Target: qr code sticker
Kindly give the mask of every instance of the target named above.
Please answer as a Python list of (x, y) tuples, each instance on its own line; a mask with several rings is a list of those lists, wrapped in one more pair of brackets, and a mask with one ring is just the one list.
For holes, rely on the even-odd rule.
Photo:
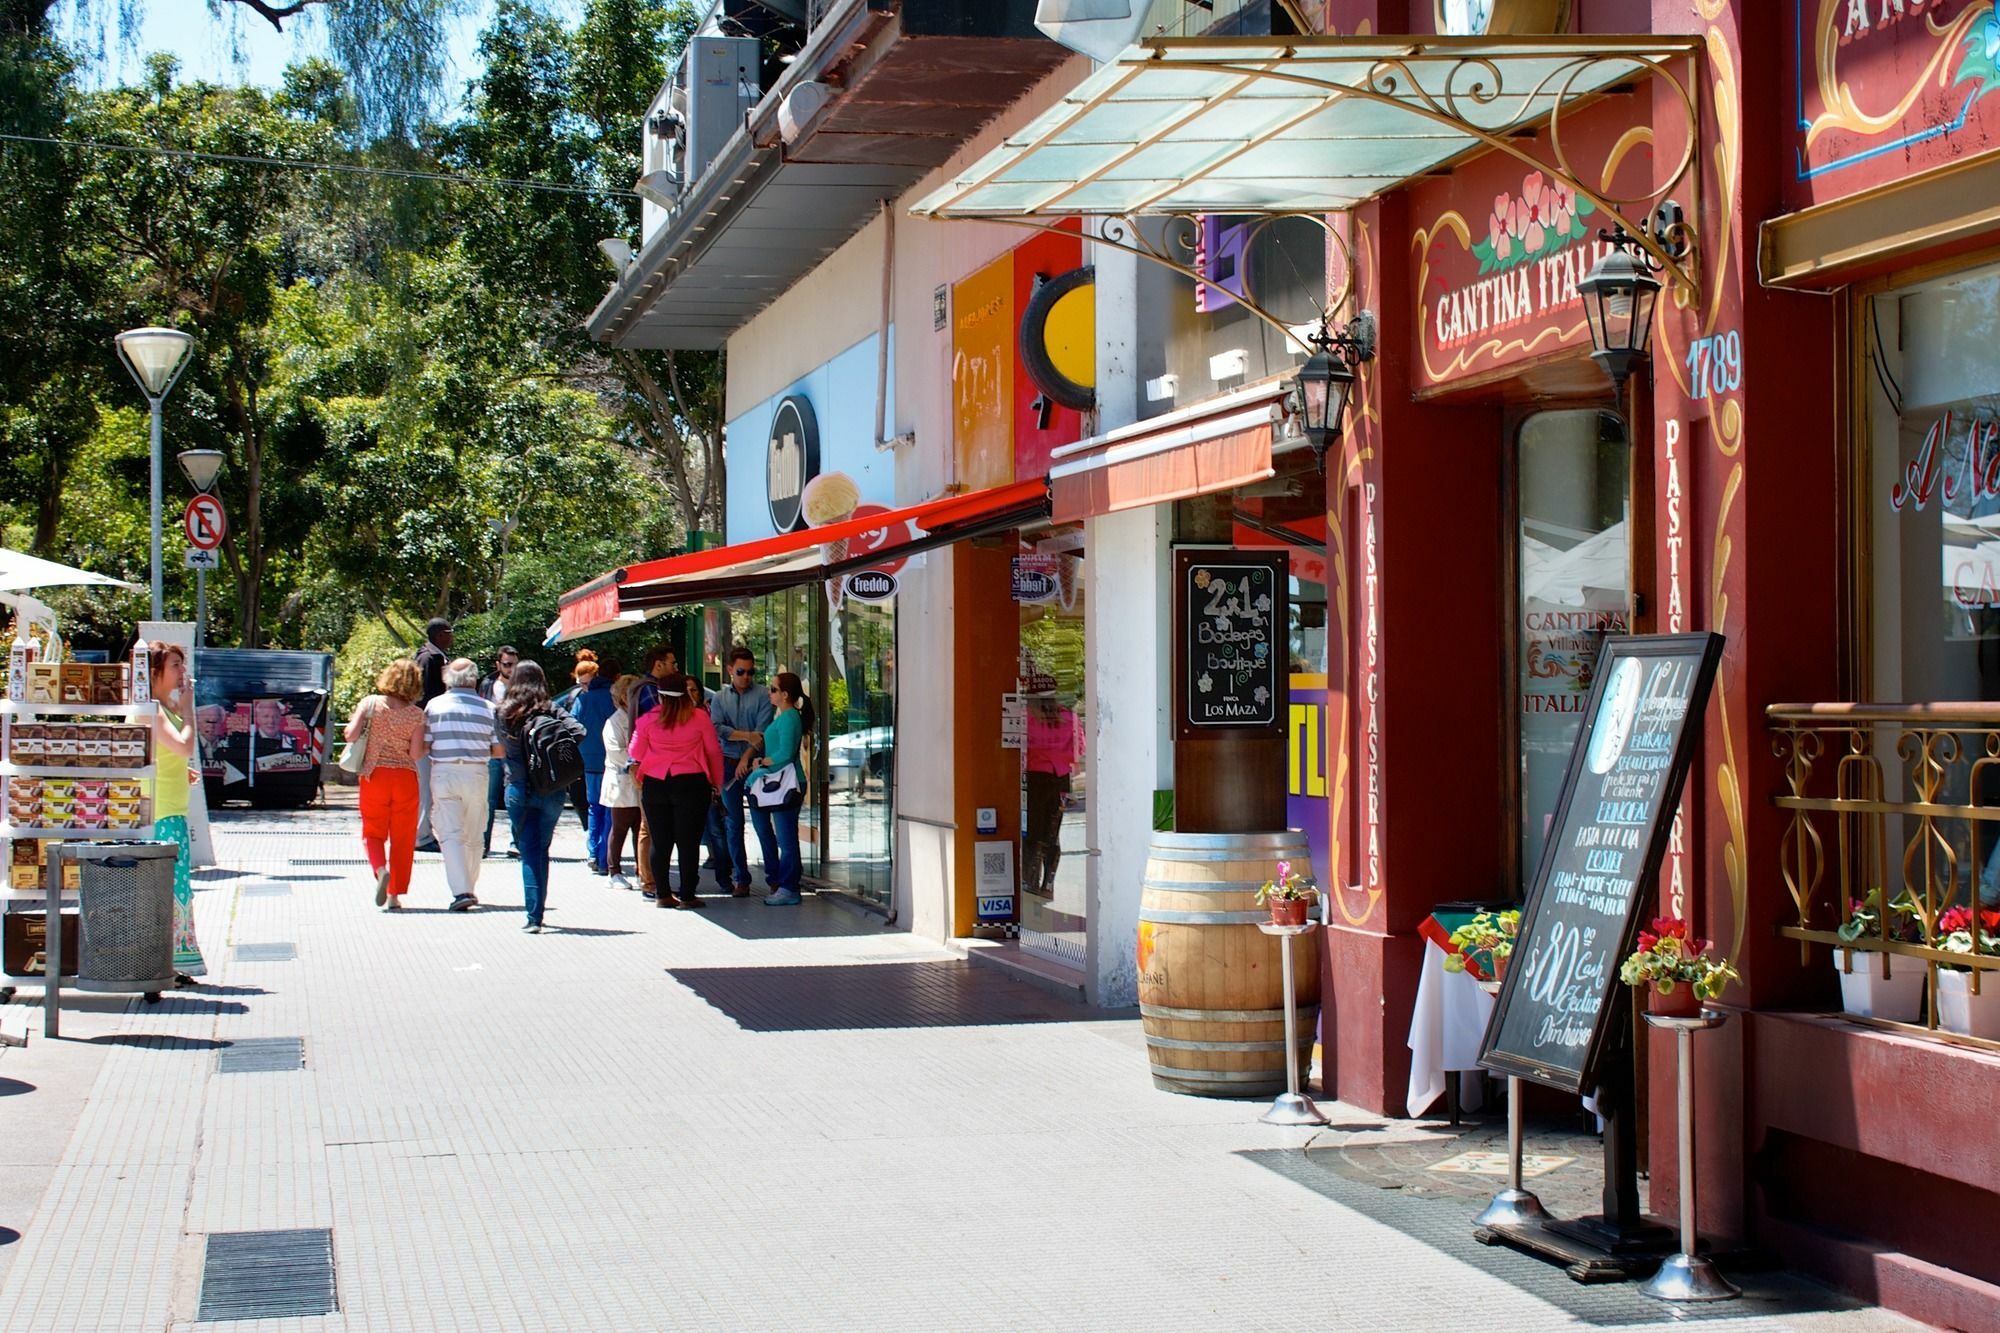
[(1007, 853), (1003, 850), (981, 852), (981, 875), (985, 877), (1002, 877), (1008, 873)]

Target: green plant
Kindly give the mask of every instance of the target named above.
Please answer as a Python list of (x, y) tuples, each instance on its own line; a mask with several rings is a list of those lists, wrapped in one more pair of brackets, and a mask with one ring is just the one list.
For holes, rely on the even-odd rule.
[(1274, 900), (1287, 901), (1312, 899), (1317, 893), (1317, 888), (1305, 873), (1293, 871), (1290, 861), (1279, 861), (1274, 878), (1266, 882), (1257, 890), (1256, 901), (1261, 905)]
[(1470, 921), (1454, 930), (1448, 938), (1450, 949), (1444, 960), (1445, 971), (1453, 972), (1469, 971), (1476, 979), (1488, 981), (1496, 979), (1503, 961), (1511, 957), (1519, 928), (1520, 912), (1516, 908), (1498, 912), (1480, 911)]
[[(1850, 943), (1870, 938), (1879, 939), (1884, 937), (1882, 901), (1882, 889), (1871, 889), (1864, 900), (1849, 900), (1848, 919), (1837, 928), (1838, 937)], [(1888, 903), (1887, 939), (1909, 943), (1921, 942), (1922, 937), (1922, 909), (1907, 890)]]
[(1941, 913), (1937, 924), (1939, 948), (1950, 953), (1991, 955), (2000, 954), (2000, 928), (2000, 910), (1982, 910), (1977, 913), (1978, 936), (1976, 946), (1974, 938), (1975, 915), (1971, 908), (1958, 904)]
[(1624, 984), (1636, 987), (1651, 987), (1663, 995), (1671, 995), (1680, 984), (1690, 985), (1696, 997), (1704, 1001), (1716, 999), (1727, 985), (1741, 979), (1737, 972), (1727, 961), (1709, 956), (1710, 941), (1689, 935), (1686, 924), (1676, 918), (1656, 918), (1649, 929), (1640, 931), (1637, 950), (1622, 962), (1619, 975)]

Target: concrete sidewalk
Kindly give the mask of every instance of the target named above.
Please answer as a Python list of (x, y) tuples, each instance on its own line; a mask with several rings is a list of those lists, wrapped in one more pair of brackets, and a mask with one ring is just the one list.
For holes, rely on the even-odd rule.
[[(546, 935), (522, 933), (517, 862), (487, 861), (480, 914), (448, 915), (439, 859), (421, 856), (411, 911), (378, 914), (349, 813), (327, 811), (219, 820), (220, 872), (197, 895), (209, 984), (153, 1007), (108, 999), (65, 1019), (67, 1038), (0, 1056), (5, 1171), (42, 1182), (34, 1200), (0, 1189), (0, 1224), (23, 1234), (1, 1252), (0, 1330), (236, 1329), (1095, 1328), (1533, 1329), (1653, 1325), (1676, 1316), (1622, 1288), (1580, 1288), (1531, 1260), (1471, 1245), (1457, 1197), (1405, 1201), (1313, 1164), (1309, 1132), (1259, 1126), (1254, 1106), (1173, 1096), (1151, 1088), (1136, 1019), (1088, 1012), (827, 902), (781, 912), (751, 900), (712, 900), (708, 913), (663, 912), (585, 872), (575, 825), (563, 823)], [(339, 1312), (322, 1318), (195, 1323), (210, 1233), (330, 1228)], [(1698, 1318), (1754, 1328), (1873, 1330), (1909, 1326), (1877, 1311), (1842, 1310), (1819, 1290), (1781, 1284)], [(303, 1069), (218, 1073), (219, 1054), (251, 1038), (303, 1038)], [(1319, 1146), (1421, 1133), (1340, 1108)], [(293, 944), (294, 961), (248, 962), (239, 949)]]

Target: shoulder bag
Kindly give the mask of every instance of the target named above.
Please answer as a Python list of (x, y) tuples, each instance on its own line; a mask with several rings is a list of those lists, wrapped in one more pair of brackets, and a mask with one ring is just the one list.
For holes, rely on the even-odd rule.
[(367, 745), (372, 728), (373, 710), (368, 707), (370, 700), (364, 700), (357, 710), (357, 716), (365, 712), (369, 722), (362, 729), (358, 736), (344, 745), (337, 765), (345, 772), (358, 776), (365, 766)]

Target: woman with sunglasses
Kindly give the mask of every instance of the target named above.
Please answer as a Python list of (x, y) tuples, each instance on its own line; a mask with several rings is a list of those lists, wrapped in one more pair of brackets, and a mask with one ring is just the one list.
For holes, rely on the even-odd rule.
[(754, 785), (752, 789), (752, 819), (760, 839), (768, 846), (775, 840), (778, 856), (773, 892), (762, 900), (766, 906), (797, 906), (801, 901), (802, 869), (798, 828), (805, 787), (804, 744), (814, 725), (813, 707), (796, 672), (780, 672), (769, 690), (775, 715), (763, 734), (763, 757), (756, 760), (755, 767), (768, 773), (791, 769), (792, 787), (775, 805), (762, 804)]

